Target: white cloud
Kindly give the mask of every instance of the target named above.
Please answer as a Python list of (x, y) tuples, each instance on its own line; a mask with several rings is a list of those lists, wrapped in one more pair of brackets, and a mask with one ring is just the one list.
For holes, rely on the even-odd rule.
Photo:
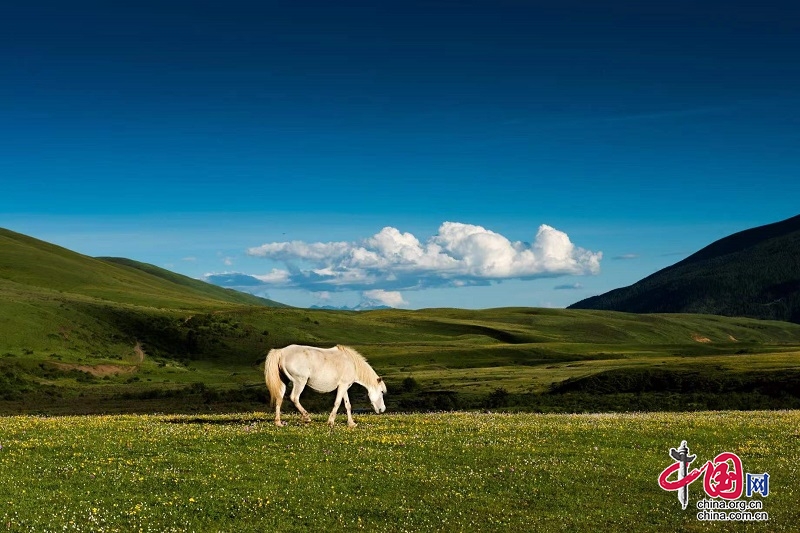
[(248, 255), (285, 263), (287, 269), (274, 269), (266, 275), (253, 275), (228, 273), (207, 275), (207, 279), (220, 284), (235, 278), (239, 283), (279, 285), (287, 287), (301, 287), (315, 292), (345, 290), (382, 291), (412, 290), (430, 287), (484, 285), (499, 280), (595, 274), (599, 272), (603, 252), (594, 252), (575, 246), (567, 234), (547, 225), (540, 226), (532, 244), (511, 240), (500, 234), (479, 226), (455, 222), (444, 222), (435, 235), (422, 242), (415, 235), (387, 226), (371, 237), (354, 242), (308, 242), (300, 241), (267, 243), (247, 250)]
[(229, 257), (225, 257), (223, 260), (223, 263), (227, 266), (232, 266), (233, 264), (233, 258)]
[(404, 300), (402, 294), (398, 291), (386, 291), (379, 289), (375, 289), (362, 292), (362, 298), (361, 307), (368, 307), (384, 306), (395, 307), (400, 307), (408, 305), (408, 302)]
[(190, 256), (182, 258), (182, 261), (189, 262), (193, 262), (197, 261), (197, 258), (193, 256)]
[(309, 244), (301, 241), (291, 241), (293, 242), (270, 243), (257, 247), (248, 249), (247, 254), (254, 256), (258, 256), (269, 257), (280, 260), (303, 259), (314, 261), (324, 261), (339, 257), (347, 252), (351, 245), (346, 242), (312, 243)]
[(262, 275), (253, 275), (252, 277), (264, 283), (271, 284), (282, 284), (287, 282), (290, 278), (290, 273), (286, 270), (276, 269), (272, 269), (269, 273)]

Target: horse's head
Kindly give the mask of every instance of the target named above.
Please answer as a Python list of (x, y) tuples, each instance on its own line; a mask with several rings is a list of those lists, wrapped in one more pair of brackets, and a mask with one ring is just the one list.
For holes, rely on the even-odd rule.
[(376, 413), (380, 413), (384, 412), (386, 408), (384, 402), (383, 396), (387, 391), (386, 385), (382, 378), (378, 376), (376, 385), (368, 388), (368, 392), (370, 400)]

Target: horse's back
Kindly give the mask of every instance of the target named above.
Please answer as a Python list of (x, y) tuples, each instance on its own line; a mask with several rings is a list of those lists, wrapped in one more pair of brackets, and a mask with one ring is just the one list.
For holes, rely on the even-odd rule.
[(328, 392), (334, 389), (343, 381), (355, 381), (355, 373), (352, 363), (338, 348), (319, 348), (301, 345), (290, 345), (282, 350), (283, 356), (282, 367), (285, 373), (292, 379), (307, 379), (309, 386), (321, 392)]
[(336, 348), (320, 348), (309, 346), (293, 344), (286, 347), (281, 350), (284, 365), (293, 365), (301, 364), (313, 368), (326, 365), (334, 364), (340, 360), (344, 360), (343, 354)]

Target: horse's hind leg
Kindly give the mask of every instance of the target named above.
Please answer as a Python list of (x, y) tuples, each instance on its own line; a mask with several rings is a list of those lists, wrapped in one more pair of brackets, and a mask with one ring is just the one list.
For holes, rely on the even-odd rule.
[(299, 399), (302, 392), (307, 382), (307, 379), (303, 380), (299, 380), (293, 383), (293, 388), (290, 397), (295, 406), (301, 414), (303, 422), (311, 422), (311, 418), (309, 414), (305, 409), (300, 403)]
[(286, 423), (281, 421), (280, 413), (281, 411), (281, 406), (286, 389), (286, 385), (282, 383), (281, 386), (281, 392), (280, 397), (275, 400), (275, 426), (284, 426)]

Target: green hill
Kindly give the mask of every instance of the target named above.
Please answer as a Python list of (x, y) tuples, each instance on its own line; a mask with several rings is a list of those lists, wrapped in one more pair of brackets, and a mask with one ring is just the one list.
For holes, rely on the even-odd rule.
[(65, 360), (75, 362), (93, 359), (102, 362), (117, 361), (136, 357), (134, 348), (143, 341), (141, 324), (146, 323), (156, 328), (164, 328), (163, 323), (168, 317), (185, 316), (200, 312), (224, 311), (243, 306), (282, 305), (191, 279), (152, 266), (125, 260), (105, 260), (88, 257), (48, 243), (0, 228), (0, 355), (19, 356), (29, 361)]
[(188, 308), (201, 308), (221, 303), (247, 305), (265, 305), (278, 306), (282, 304), (235, 291), (225, 289), (164, 270), (157, 267), (126, 259), (110, 258), (91, 258), (52, 244), (0, 228), (0, 281), (6, 289), (44, 294), (50, 292), (105, 301), (155, 307)]
[(246, 305), (261, 305), (273, 307), (289, 307), (284, 304), (231, 289), (224, 288), (179, 274), (170, 271), (150, 264), (140, 262), (125, 258), (100, 257), (99, 260), (107, 262), (127, 268), (132, 268), (162, 279), (176, 285), (188, 288), (191, 292), (204, 295), (211, 299)]
[(703, 313), (788, 321), (800, 323), (800, 215), (780, 222), (740, 232), (715, 242), (680, 262), (661, 270), (630, 286), (586, 299), (571, 305), (569, 309), (598, 309), (642, 313)]
[[(691, 314), (642, 315), (604, 311), (519, 308), (476, 310), (451, 309), (351, 311), (313, 310), (263, 305), (268, 302), (192, 280), (151, 266), (122, 259), (94, 259), (5, 230), (0, 233), (0, 412), (62, 413), (128, 411), (163, 412), (266, 408), (267, 400), (261, 367), (268, 349), (295, 343), (323, 346), (344, 344), (356, 347), (386, 379), (390, 392), (387, 400), (392, 409), (513, 408), (565, 411), (586, 410), (659, 410), (685, 407), (689, 394), (693, 406), (721, 408), (713, 401), (735, 401), (738, 408), (800, 407), (800, 396), (793, 373), (800, 372), (800, 324)], [(306, 393), (308, 408), (330, 410), (331, 398)], [(687, 387), (699, 390), (697, 398), (686, 391)], [(358, 406), (359, 393), (350, 396)]]

